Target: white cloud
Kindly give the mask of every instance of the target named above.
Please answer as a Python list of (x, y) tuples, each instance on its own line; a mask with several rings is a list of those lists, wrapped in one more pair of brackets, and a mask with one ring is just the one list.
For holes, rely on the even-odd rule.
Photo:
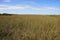
[(11, 2), (11, 0), (2, 0), (5, 2)]
[(0, 6), (6, 6), (8, 5), (2, 4), (0, 4)]
[(60, 10), (60, 8), (52, 7), (45, 7), (46, 10)]
[(31, 9), (36, 10), (60, 10), (60, 8), (50, 7), (46, 7), (34, 8), (34, 7)]
[(12, 10), (11, 9), (13, 10), (16, 9), (24, 9), (24, 7), (18, 6), (11, 6), (6, 9)]
[(24, 7), (14, 6), (10, 6), (6, 8), (0, 8), (0, 10), (13, 10), (20, 9), (24, 9)]
[(50, 7), (38, 7), (40, 8), (36, 7), (33, 7), (29, 5), (24, 5), (16, 6), (18, 5), (14, 6), (4, 5), (1, 4), (0, 6), (5, 6), (5, 9), (4, 7), (0, 8), (0, 10), (19, 10), (17, 9), (22, 10), (29, 9), (34, 10), (38, 10), (36, 11), (41, 10), (60, 10), (60, 8)]

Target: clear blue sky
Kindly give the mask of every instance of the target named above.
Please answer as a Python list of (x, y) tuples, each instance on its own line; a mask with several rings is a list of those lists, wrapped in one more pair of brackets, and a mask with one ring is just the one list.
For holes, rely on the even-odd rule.
[(3, 13), (9, 13), (22, 14), (56, 14), (60, 15), (60, 0), (0, 0), (0, 12)]

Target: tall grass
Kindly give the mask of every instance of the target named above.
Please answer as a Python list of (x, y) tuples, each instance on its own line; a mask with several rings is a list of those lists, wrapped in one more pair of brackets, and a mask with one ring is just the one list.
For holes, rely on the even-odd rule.
[(0, 16), (0, 40), (60, 40), (60, 16), (39, 16), (35, 15), (37, 16), (31, 15), (26, 16), (28, 15), (21, 15), (19, 16)]

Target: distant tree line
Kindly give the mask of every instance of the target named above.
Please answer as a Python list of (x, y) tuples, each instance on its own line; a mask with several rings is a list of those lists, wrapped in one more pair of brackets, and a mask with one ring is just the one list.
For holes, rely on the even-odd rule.
[(14, 14), (3, 13), (1, 14), (0, 12), (0, 16), (12, 16)]

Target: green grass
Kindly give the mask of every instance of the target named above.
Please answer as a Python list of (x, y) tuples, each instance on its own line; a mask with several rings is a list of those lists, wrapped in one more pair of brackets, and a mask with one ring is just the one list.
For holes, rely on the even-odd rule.
[(19, 15), (15, 16), (0, 16), (0, 40), (60, 40), (60, 16), (52, 16), (54, 15), (50, 16), (43, 16), (39, 15), (41, 16), (37, 15), (36, 16), (34, 15)]

